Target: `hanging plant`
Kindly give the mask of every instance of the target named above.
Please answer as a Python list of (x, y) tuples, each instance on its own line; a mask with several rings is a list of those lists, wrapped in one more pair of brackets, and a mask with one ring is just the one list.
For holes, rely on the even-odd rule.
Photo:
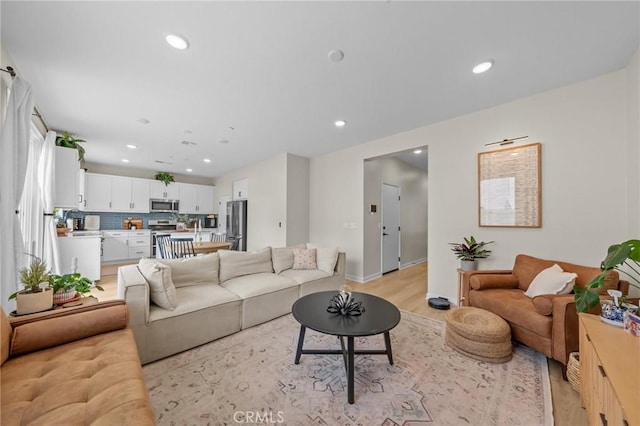
[(166, 185), (164, 186), (168, 186), (169, 183), (171, 183), (175, 182), (174, 177), (173, 175), (168, 172), (159, 172), (155, 175), (155, 179), (161, 181)]
[(85, 149), (79, 144), (87, 141), (80, 139), (73, 136), (68, 132), (63, 132), (62, 136), (57, 136), (55, 142), (57, 147), (58, 146), (74, 149), (78, 150), (79, 161), (84, 164), (84, 159)]

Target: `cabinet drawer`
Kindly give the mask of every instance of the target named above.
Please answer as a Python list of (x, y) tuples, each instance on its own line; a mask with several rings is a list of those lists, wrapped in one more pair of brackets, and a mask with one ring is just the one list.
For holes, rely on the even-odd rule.
[(128, 239), (128, 243), (129, 247), (149, 247), (150, 245), (150, 238), (151, 237), (148, 236), (144, 237), (138, 237), (130, 238)]
[(135, 247), (129, 246), (128, 252), (129, 256), (129, 259), (139, 259), (145, 257), (149, 257), (150, 253), (150, 248), (147, 242), (147, 246), (143, 247)]
[(128, 235), (128, 233), (127, 232), (117, 231), (103, 231), (103, 234), (105, 238), (116, 238), (127, 237)]

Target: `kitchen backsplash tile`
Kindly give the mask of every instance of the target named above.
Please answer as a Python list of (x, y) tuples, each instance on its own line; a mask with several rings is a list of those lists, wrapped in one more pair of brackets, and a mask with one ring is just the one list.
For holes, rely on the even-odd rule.
[[(123, 229), (125, 219), (132, 218), (141, 218), (143, 221), (143, 229), (148, 229), (148, 222), (150, 219), (157, 220), (168, 220), (175, 219), (171, 213), (126, 213), (104, 212), (73, 212), (73, 217), (83, 217), (88, 214), (100, 216), (100, 230), (114, 230)], [(188, 217), (202, 220), (203, 224), (207, 215), (190, 215)]]

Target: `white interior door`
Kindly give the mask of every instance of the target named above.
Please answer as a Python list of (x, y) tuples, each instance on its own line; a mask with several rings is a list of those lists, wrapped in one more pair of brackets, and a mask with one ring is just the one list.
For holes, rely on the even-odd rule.
[(399, 269), (400, 257), (400, 188), (396, 186), (382, 183), (382, 228), (381, 232), (382, 244), (382, 274)]

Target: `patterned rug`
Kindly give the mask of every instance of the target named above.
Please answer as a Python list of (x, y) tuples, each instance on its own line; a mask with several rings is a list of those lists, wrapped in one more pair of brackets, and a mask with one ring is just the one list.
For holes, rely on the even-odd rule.
[[(146, 365), (143, 369), (158, 425), (222, 425), (245, 424), (322, 425), (553, 425), (549, 379), (546, 357), (524, 346), (515, 345), (512, 361), (504, 364), (488, 364), (463, 356), (444, 344), (444, 323), (403, 311), (401, 323), (391, 331), (394, 366), (390, 365), (385, 355), (356, 355), (355, 386), (355, 404), (348, 405), (344, 362), (341, 355), (303, 355), (299, 365), (294, 364), (299, 325), (291, 315), (285, 316), (180, 354)], [(340, 349), (339, 339), (306, 329), (305, 348)], [(355, 349), (379, 349), (385, 347), (382, 335), (356, 339)]]

